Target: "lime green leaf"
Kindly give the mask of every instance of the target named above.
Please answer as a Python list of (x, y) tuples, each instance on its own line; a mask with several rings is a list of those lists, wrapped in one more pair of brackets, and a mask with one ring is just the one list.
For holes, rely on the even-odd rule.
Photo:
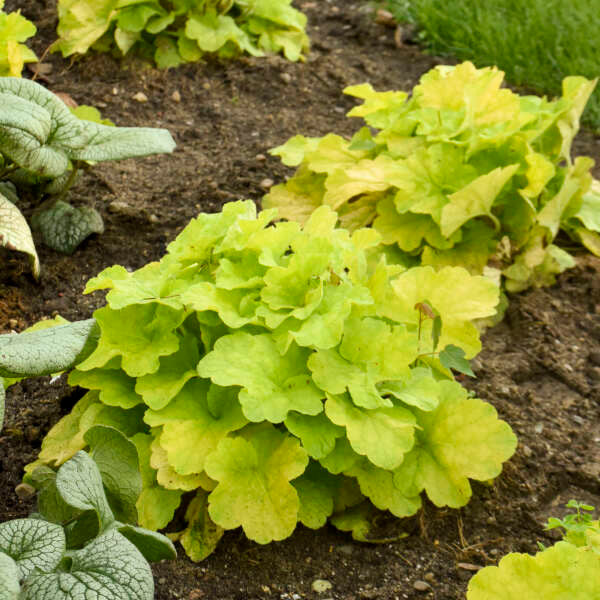
[(336, 475), (351, 469), (361, 458), (354, 450), (350, 444), (347, 437), (344, 436), (336, 439), (335, 446), (333, 450), (326, 456), (318, 461), (324, 467), (331, 473)]
[(308, 357), (308, 365), (312, 373), (312, 378), (318, 387), (332, 394), (342, 394), (348, 389), (352, 398), (352, 402), (358, 406), (370, 409), (381, 407), (390, 407), (393, 402), (381, 396), (376, 387), (376, 383), (380, 380), (378, 369), (371, 365), (357, 365), (346, 360), (334, 349), (329, 350), (319, 350)]
[(324, 394), (315, 387), (310, 374), (305, 367), (310, 350), (292, 345), (284, 355), (280, 354), (273, 339), (268, 334), (254, 335), (240, 332), (219, 338), (213, 350), (199, 362), (198, 371), (201, 377), (209, 377), (215, 383), (221, 386), (242, 386), (238, 397), (245, 415), (250, 421), (258, 422), (265, 419), (275, 423), (283, 421), (291, 410), (314, 416), (323, 410), (322, 399)]
[(346, 427), (347, 436), (353, 449), (356, 453), (367, 457), (373, 464), (385, 469), (394, 469), (401, 464), (405, 454), (412, 448), (415, 440), (414, 436), (416, 420), (413, 414), (405, 408), (398, 406), (368, 410), (354, 406), (349, 396), (329, 396), (325, 406), (326, 416), (337, 425)]
[(409, 377), (401, 380), (390, 381), (386, 381), (378, 386), (380, 394), (390, 394), (407, 405), (416, 407), (423, 411), (427, 411), (435, 409), (439, 402), (439, 398), (441, 393), (439, 381), (435, 379), (430, 369), (421, 367), (417, 367), (412, 369)]
[(179, 475), (197, 474), (204, 472), (206, 459), (217, 447), (220, 441), (230, 433), (244, 427), (247, 423), (237, 398), (237, 390), (212, 386), (212, 396), (210, 406), (208, 398), (208, 385), (206, 381), (196, 378), (191, 380), (167, 407), (157, 411), (148, 409), (144, 417), (145, 422), (153, 427), (162, 426), (160, 437), (160, 446), (167, 452), (169, 463)]
[(137, 449), (143, 488), (136, 505), (140, 525), (152, 530), (160, 529), (166, 526), (172, 519), (181, 499), (182, 491), (165, 489), (157, 485), (156, 478), (156, 471), (150, 466), (152, 435), (138, 433), (131, 438)]
[(388, 510), (397, 517), (403, 518), (415, 514), (421, 506), (421, 499), (419, 495), (408, 497), (401, 492), (394, 484), (394, 474), (390, 471), (377, 467), (364, 459), (344, 473), (347, 475), (356, 477), (359, 483), (361, 492), (378, 508), (382, 510)]
[[(396, 295), (395, 305), (386, 310), (386, 316), (398, 319), (400, 314), (404, 322), (412, 323), (418, 326), (419, 312), (414, 308), (417, 303), (427, 301), (439, 314), (443, 323), (439, 344), (442, 348), (451, 343), (465, 350), (467, 358), (474, 356), (481, 348), (478, 332), (471, 320), (487, 317), (494, 315), (499, 298), (499, 290), (495, 284), (487, 278), (470, 275), (465, 269), (456, 267), (445, 267), (436, 272), (430, 266), (411, 269), (401, 274), (392, 284)], [(421, 329), (421, 350), (427, 352), (424, 348), (429, 348), (432, 324), (431, 320), (424, 320)], [(461, 290), (460, 294), (448, 294), (448, 290)]]
[(179, 337), (173, 332), (183, 321), (186, 315), (183, 310), (175, 310), (157, 303), (151, 303), (140, 305), (132, 305), (116, 311), (106, 306), (93, 313), (102, 333), (97, 348), (87, 359), (77, 366), (83, 371), (101, 367), (114, 357), (121, 356), (123, 370), (131, 377), (137, 377), (156, 372), (160, 366), (159, 358), (175, 353), (179, 346)]
[(497, 567), (492, 566), (482, 569), (470, 580), (467, 593), (467, 600), (518, 600), (535, 597), (547, 600), (558, 600), (566, 597), (572, 600), (587, 600), (595, 597), (600, 587), (600, 556), (584, 547), (579, 548), (565, 541), (560, 541), (550, 548), (531, 556), (526, 554), (510, 553), (502, 559)]
[(170, 534), (175, 541), (179, 541), (192, 561), (199, 562), (203, 560), (212, 553), (215, 549), (224, 532), (224, 529), (212, 522), (208, 513), (207, 493), (200, 490), (190, 503), (186, 511), (185, 518), (188, 524), (184, 530), (175, 534)]
[(175, 353), (160, 359), (160, 366), (157, 372), (139, 377), (135, 386), (136, 392), (142, 396), (145, 403), (153, 410), (159, 410), (165, 407), (181, 390), (188, 381), (197, 374), (196, 369), (200, 356), (197, 339), (194, 335), (187, 333), (180, 340), (179, 349)]
[(311, 462), (304, 473), (293, 481), (292, 483), (298, 494), (300, 505), (297, 519), (308, 528), (317, 529), (325, 525), (327, 519), (332, 513), (334, 509), (334, 503), (333, 498), (339, 487), (340, 478), (333, 476), (317, 464)]
[(303, 447), (312, 458), (321, 459), (328, 455), (334, 450), (337, 439), (345, 435), (344, 428), (335, 425), (328, 419), (324, 413), (313, 416), (306, 415), (294, 412), (290, 412), (284, 422), (287, 429), (301, 440)]
[(442, 235), (449, 237), (470, 219), (477, 216), (485, 216), (491, 219), (498, 230), (500, 226), (497, 218), (491, 211), (494, 202), (506, 184), (511, 179), (520, 166), (516, 164), (503, 168), (499, 167), (488, 173), (479, 177), (460, 190), (449, 196), (450, 202), (442, 209), (441, 226)]
[(136, 380), (120, 370), (120, 360), (116, 358), (109, 361), (105, 368), (95, 369), (88, 371), (73, 370), (69, 375), (69, 384), (73, 386), (81, 386), (93, 390), (99, 390), (99, 395), (100, 401), (106, 405), (120, 407), (124, 409), (130, 409), (139, 404), (143, 401), (142, 397), (135, 392), (135, 388)]
[(516, 437), (507, 424), (498, 419), (494, 407), (476, 398), (469, 398), (466, 390), (457, 383), (450, 381), (440, 381), (442, 396), (436, 409), (426, 412), (415, 409), (417, 424), (415, 446), (394, 473), (394, 483), (405, 495), (414, 496), (424, 489), (432, 502), (438, 506), (446, 505), (455, 508), (465, 505), (470, 498), (471, 490), (468, 478), (484, 481), (497, 477), (501, 471), (502, 463), (512, 456), (516, 448)]
[[(150, 466), (156, 470), (156, 482), (163, 488), (170, 490), (175, 490), (190, 491), (206, 487), (207, 476), (203, 473), (179, 474), (169, 462), (169, 457), (166, 450), (160, 445), (160, 440), (157, 436), (151, 444)], [(214, 489), (213, 485), (210, 489)]]
[(296, 440), (279, 432), (272, 427), (249, 430), (246, 439), (239, 437), (234, 439), (226, 438), (221, 441), (216, 451), (209, 456), (206, 462), (206, 473), (220, 483), (209, 497), (209, 514), (213, 521), (225, 529), (231, 529), (241, 525), (247, 537), (262, 544), (288, 537), (296, 526), (299, 505), (298, 494), (289, 482), (302, 474), (308, 462), (308, 456)]

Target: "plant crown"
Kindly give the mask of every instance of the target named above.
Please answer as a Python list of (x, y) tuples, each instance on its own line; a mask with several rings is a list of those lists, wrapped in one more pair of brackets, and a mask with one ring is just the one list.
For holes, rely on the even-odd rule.
[(140, 524), (154, 530), (169, 524), (185, 492), (196, 492), (186, 511), (187, 527), (175, 535), (195, 561), (210, 554), (225, 530), (241, 526), (248, 537), (262, 544), (289, 536), (298, 522), (317, 529), (330, 517), (335, 525), (365, 540), (373, 505), (403, 518), (418, 511), (423, 490), (437, 506), (463, 507), (472, 495), (469, 479), (488, 480), (496, 477), (516, 446), (516, 438), (491, 405), (469, 395), (444, 365), (458, 364), (480, 351), (479, 335), (471, 320), (494, 314), (499, 290), (492, 282), (458, 267), (405, 269), (371, 253), (381, 238), (372, 228), (350, 232), (334, 227), (339, 217), (326, 205), (316, 210), (303, 227), (295, 221), (270, 224), (277, 214), (273, 209), (258, 213), (252, 201), (227, 203), (220, 214), (201, 214), (169, 245), (166, 256), (130, 274), (121, 265), (108, 268), (87, 283), (86, 293), (108, 288), (107, 305), (94, 313), (101, 334), (95, 350), (72, 371), (68, 382), (90, 390), (46, 436), (38, 460), (26, 469), (30, 472), (38, 465), (57, 466), (81, 449), (95, 447), (85, 432), (96, 423), (117, 428), (137, 447), (143, 489), (135, 505)]
[(399, 91), (376, 92), (368, 83), (346, 88), (345, 92), (364, 101), (347, 114), (352, 117), (363, 117), (369, 127), (361, 128), (350, 141), (333, 133), (317, 139), (299, 135), (271, 151), (287, 165), (299, 168), (287, 182), (271, 189), (262, 206), (279, 208), (281, 217), (304, 222), (313, 209), (324, 204), (338, 211), (340, 223), (351, 231), (370, 224), (381, 234), (386, 253), (396, 262), (434, 266), (463, 265), (476, 275), (493, 266), (496, 276), (503, 274), (507, 290), (514, 291), (552, 283), (556, 274), (575, 264), (572, 256), (552, 242), (561, 229), (600, 256), (600, 195), (597, 183), (590, 191), (592, 159), (583, 156), (571, 160), (570, 147), (579, 126), (579, 117), (596, 83), (580, 77), (567, 77), (563, 83), (563, 96), (552, 101), (534, 96), (520, 96), (502, 87), (503, 73), (495, 68), (476, 69), (469, 61), (456, 66), (439, 66), (425, 74), (410, 95)]
[(550, 518), (546, 529), (561, 527), (565, 529), (565, 538), (549, 548), (541, 547), (541, 551), (534, 556), (518, 553), (511, 553), (502, 558), (498, 566), (485, 567), (470, 580), (466, 600), (520, 600), (524, 598), (542, 598), (546, 600), (589, 600), (597, 598), (600, 587), (600, 521), (594, 519), (585, 511), (593, 511), (593, 507), (571, 500), (566, 507), (575, 508), (577, 512), (562, 519)]
[(256, 56), (281, 52), (291, 61), (303, 60), (303, 52), (307, 51), (309, 42), (305, 32), (306, 16), (291, 6), (291, 0), (150, 0), (59, 0), (58, 9), (59, 13), (58, 40), (54, 47), (65, 56), (86, 53), (89, 48), (106, 51), (114, 47), (124, 56), (134, 47), (152, 56), (159, 67), (166, 68), (200, 60), (205, 53), (227, 58), (246, 53)]
[(34, 24), (20, 14), (20, 10), (8, 14), (3, 11), (4, 4), (4, 0), (0, 0), (0, 77), (11, 76), (16, 77), (20, 77), (25, 63), (37, 62), (37, 57), (34, 52), (27, 47), (23, 42), (35, 35), (37, 30)]
[(96, 211), (88, 207), (75, 208), (62, 200), (80, 168), (85, 167), (90, 163), (172, 152), (175, 144), (169, 132), (165, 129), (110, 126), (100, 121), (99, 115), (88, 109), (79, 111), (81, 118), (71, 112), (60, 98), (36, 82), (12, 77), (1, 77), (0, 85), (0, 246), (30, 254), (35, 277), (39, 275), (40, 267), (29, 225), (15, 205), (18, 201), (17, 188), (39, 189), (50, 197), (45, 209), (38, 212), (34, 224), (41, 231), (44, 242), (55, 249), (71, 254), (80, 242), (92, 233), (101, 233), (103, 229), (102, 219)]

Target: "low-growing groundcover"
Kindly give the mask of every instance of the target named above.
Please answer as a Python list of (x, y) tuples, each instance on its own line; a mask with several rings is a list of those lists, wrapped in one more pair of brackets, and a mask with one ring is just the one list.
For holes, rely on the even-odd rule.
[(39, 465), (57, 466), (81, 449), (95, 447), (85, 432), (94, 425), (108, 425), (122, 432), (137, 448), (143, 487), (135, 506), (141, 526), (155, 530), (168, 526), (185, 492), (196, 492), (185, 513), (187, 528), (170, 536), (180, 541), (191, 558), (199, 561), (211, 553), (225, 530), (242, 527), (247, 537), (262, 544), (289, 537), (299, 522), (310, 528), (322, 527), (329, 517), (336, 527), (353, 532), (354, 539), (367, 541), (374, 506), (405, 518), (421, 508), (423, 490), (436, 506), (465, 506), (472, 494), (469, 479), (485, 481), (495, 478), (516, 447), (516, 438), (491, 405), (469, 395), (446, 368), (480, 351), (479, 335), (471, 320), (494, 315), (499, 293), (493, 282), (456, 267), (403, 269), (370, 252), (380, 239), (374, 230), (336, 230), (337, 214), (324, 206), (315, 211), (303, 228), (293, 221), (269, 225), (277, 211), (256, 212), (254, 203), (247, 201), (227, 204), (219, 214), (198, 216), (172, 241), (164, 258), (131, 273), (119, 265), (107, 269), (88, 282), (86, 292), (108, 288), (107, 305), (94, 313), (100, 332), (97, 348), (70, 373), (69, 382), (90, 390), (46, 436), (38, 460), (25, 469), (31, 475)]
[(98, 50), (116, 50), (124, 56), (133, 48), (152, 57), (158, 66), (164, 68), (177, 66), (186, 62), (194, 62), (209, 54), (230, 58), (245, 53), (255, 56), (281, 52), (291, 61), (303, 59), (310, 43), (305, 32), (306, 16), (291, 6), (291, 0), (144, 0), (58, 0), (59, 23), (57, 30), (59, 38), (53, 47), (66, 57), (75, 54), (85, 54), (90, 48)]
[(475, 575), (469, 583), (467, 600), (518, 600), (535, 597), (545, 600), (560, 600), (568, 598), (572, 600), (597, 600), (600, 596), (600, 521), (594, 520), (588, 512), (594, 511), (594, 507), (572, 500), (566, 506), (576, 509), (576, 513), (567, 515), (564, 519), (551, 518), (545, 529), (564, 528), (564, 539), (549, 548), (542, 546), (535, 556), (519, 553), (512, 553), (502, 558), (498, 566), (486, 567)]
[(591, 159), (586, 157), (571, 158), (571, 144), (579, 128), (579, 117), (596, 83), (581, 77), (568, 77), (563, 82), (563, 96), (552, 101), (535, 96), (520, 96), (502, 87), (503, 73), (495, 68), (476, 69), (469, 61), (456, 66), (439, 66), (424, 75), (410, 94), (400, 91), (377, 92), (367, 83), (347, 87), (345, 93), (364, 101), (347, 114), (352, 117), (363, 117), (369, 127), (363, 127), (350, 140), (335, 134), (310, 138), (298, 135), (270, 152), (281, 157), (284, 164), (299, 167), (293, 177), (272, 189), (262, 202), (265, 207), (277, 207), (282, 217), (304, 221), (316, 206), (325, 204), (338, 211), (341, 225), (351, 230), (370, 225), (381, 233), (386, 252), (394, 262), (435, 266), (461, 265), (478, 274), (485, 272), (503, 280), (506, 290), (513, 291), (554, 283), (555, 275), (575, 265), (572, 255), (554, 241), (561, 230), (600, 256), (600, 196), (592, 188)]

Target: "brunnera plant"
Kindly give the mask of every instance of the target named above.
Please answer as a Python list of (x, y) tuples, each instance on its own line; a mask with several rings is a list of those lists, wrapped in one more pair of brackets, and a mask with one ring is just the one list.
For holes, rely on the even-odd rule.
[(86, 111), (81, 119), (70, 110), (60, 98), (36, 82), (13, 77), (1, 77), (0, 82), (0, 246), (30, 254), (34, 276), (39, 276), (40, 266), (29, 225), (17, 207), (19, 191), (27, 189), (44, 201), (35, 214), (34, 224), (41, 232), (44, 243), (62, 252), (72, 253), (82, 240), (92, 233), (102, 233), (103, 223), (99, 213), (90, 207), (74, 207), (63, 200), (79, 171), (91, 163), (172, 152), (176, 144), (166, 129), (111, 126), (91, 120), (98, 117)]
[(470, 62), (454, 66), (439, 66), (426, 73), (410, 94), (399, 91), (376, 92), (368, 83), (346, 88), (345, 93), (364, 101), (348, 113), (350, 117), (363, 117), (369, 127), (363, 127), (349, 140), (332, 133), (317, 139), (299, 135), (271, 151), (287, 165), (299, 168), (286, 183), (273, 187), (262, 203), (265, 208), (277, 207), (284, 218), (304, 222), (315, 208), (325, 204), (338, 212), (341, 225), (351, 230), (370, 225), (381, 233), (384, 252), (395, 262), (407, 265), (463, 266), (476, 275), (492, 269), (496, 277), (502, 277), (509, 292), (553, 283), (556, 274), (574, 265), (574, 258), (554, 241), (561, 230), (600, 256), (600, 196), (589, 172), (594, 161), (586, 157), (571, 158), (571, 143), (579, 128), (579, 118), (596, 83), (581, 77), (568, 77), (563, 82), (563, 96), (552, 101), (535, 96), (521, 96), (503, 87), (503, 73), (495, 68), (476, 69)]
[(58, 0), (59, 23), (57, 30), (59, 38), (53, 47), (65, 56), (84, 54), (90, 49), (105, 51), (113, 49), (123, 56), (133, 49), (151, 56), (159, 67), (166, 68), (200, 60), (205, 55), (216, 55), (222, 58), (229, 58), (245, 53), (255, 56), (282, 52), (289, 61), (301, 60), (310, 43), (305, 32), (306, 16), (291, 6), (291, 0), (138, 0), (122, 0), (116, 4), (113, 0)]
[[(77, 597), (95, 598), (108, 597), (115, 600), (153, 600), (154, 584), (149, 562), (176, 558), (176, 552), (172, 542), (165, 536), (137, 526), (136, 500), (143, 489), (136, 446), (115, 428), (97, 425), (87, 430), (84, 438), (95, 446), (91, 454), (79, 451), (55, 471), (47, 467), (36, 469), (28, 478), (32, 494), (37, 490), (37, 511), (28, 518), (15, 519), (0, 523), (0, 600), (67, 600)], [(52, 363), (67, 366), (85, 349), (87, 336), (84, 331), (93, 329), (93, 324), (84, 322), (84, 326), (72, 325), (58, 337), (65, 343), (55, 347), (61, 359), (51, 358), (52, 342), (46, 348), (40, 341), (41, 327), (54, 326), (57, 322), (47, 322), (36, 330), (33, 346), (22, 346), (20, 336), (12, 336), (11, 349), (3, 355), (2, 373), (16, 375), (24, 370), (23, 352), (29, 353), (28, 372), (44, 372)], [(0, 430), (2, 426), (4, 408), (4, 383), (0, 377)], [(48, 354), (48, 361), (41, 357)]]
[(128, 519), (135, 515), (136, 492), (141, 488), (135, 447), (118, 432), (108, 427), (97, 426), (87, 431), (88, 438), (97, 438), (96, 453), (89, 455), (81, 450), (55, 471), (48, 468), (39, 468), (29, 479), (38, 488), (37, 512), (27, 518), (15, 519), (0, 523), (0, 600), (39, 600), (44, 599), (67, 600), (77, 597), (95, 598), (108, 597), (117, 600), (152, 600), (154, 596), (154, 582), (148, 561), (176, 558), (173, 543), (163, 535), (117, 520), (117, 516)]
[[(143, 486), (135, 506), (141, 526), (156, 530), (168, 526), (186, 493), (195, 493), (185, 512), (187, 527), (173, 535), (195, 561), (210, 554), (225, 530), (241, 527), (249, 538), (263, 544), (288, 537), (299, 522), (316, 529), (327, 521), (366, 540), (374, 507), (404, 518), (418, 512), (423, 491), (437, 506), (463, 507), (471, 497), (470, 479), (487, 481), (496, 477), (517, 446), (515, 435), (490, 404), (473, 397), (454, 380), (449, 367), (480, 351), (479, 333), (471, 320), (494, 315), (499, 289), (487, 279), (457, 267), (404, 269), (374, 252), (381, 238), (372, 228), (353, 232), (337, 228), (338, 215), (326, 206), (316, 210), (303, 227), (296, 222), (273, 222), (276, 210), (257, 212), (252, 201), (228, 203), (219, 214), (201, 214), (169, 245), (165, 257), (132, 273), (119, 266), (110, 267), (88, 282), (86, 293), (108, 288), (107, 303), (84, 328), (65, 363), (76, 363), (68, 382), (90, 390), (46, 436), (38, 460), (27, 467), (29, 474), (42, 465), (55, 468), (84, 448), (94, 453), (95, 443), (85, 432), (98, 424), (115, 428), (136, 446)], [(19, 335), (0, 338), (0, 357), (10, 357)], [(53, 334), (51, 328), (19, 343), (17, 353), (34, 344), (35, 336)], [(21, 376), (24, 371), (5, 364), (1, 376)], [(70, 330), (67, 325), (53, 329), (65, 336)]]

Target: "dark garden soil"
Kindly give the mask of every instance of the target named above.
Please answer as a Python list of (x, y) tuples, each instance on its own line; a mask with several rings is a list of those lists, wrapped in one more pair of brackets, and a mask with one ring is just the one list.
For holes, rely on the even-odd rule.
[[(189, 65), (163, 72), (136, 61), (121, 63), (101, 54), (70, 62), (52, 54), (45, 60), (52, 68), (43, 82), (52, 90), (67, 93), (79, 103), (94, 105), (120, 126), (166, 126), (179, 144), (172, 155), (100, 165), (83, 177), (69, 197), (72, 203), (93, 205), (105, 218), (105, 234), (88, 239), (73, 256), (62, 256), (39, 245), (43, 273), (39, 284), (31, 278), (26, 258), (14, 253), (0, 253), (0, 333), (20, 330), (56, 312), (71, 320), (87, 318), (103, 302), (102, 295), (82, 296), (83, 284), (107, 265), (120, 264), (133, 269), (161, 256), (168, 242), (200, 211), (217, 211), (225, 201), (241, 198), (259, 200), (270, 184), (279, 182), (290, 172), (266, 152), (294, 135), (352, 134), (361, 123), (344, 117), (355, 101), (340, 92), (347, 85), (368, 81), (377, 89), (411, 89), (421, 74), (442, 61), (420, 53), (414, 45), (396, 46), (393, 29), (374, 22), (372, 9), (366, 3), (347, 0), (317, 0), (298, 5), (308, 14), (312, 50), (306, 63), (291, 64), (280, 57)], [(466, 384), (493, 405), (519, 436), (518, 451), (492, 486), (475, 484), (472, 502), (461, 510), (440, 509), (426, 502), (422, 514), (405, 522), (382, 516), (382, 534), (391, 537), (405, 531), (411, 534), (395, 543), (363, 545), (330, 527), (315, 532), (301, 527), (287, 541), (261, 546), (247, 541), (239, 530), (227, 533), (210, 559), (194, 565), (180, 552), (179, 560), (155, 565), (156, 599), (362, 599), (463, 599), (469, 578), (478, 567), (494, 563), (508, 551), (535, 552), (537, 540), (550, 544), (556, 537), (542, 530), (547, 516), (564, 514), (563, 505), (572, 497), (600, 507), (600, 261), (580, 253), (577, 267), (560, 277), (557, 286), (512, 297), (505, 321), (484, 335), (484, 350), (473, 364), (478, 378)], [(61, 380), (53, 383), (45, 378), (15, 385), (8, 391), (6, 424), (0, 436), (0, 521), (25, 516), (34, 508), (31, 501), (20, 500), (14, 492), (25, 464), (33, 460), (47, 431), (80, 397)], [(6, 12), (18, 8), (38, 26), (39, 32), (32, 44), (39, 56), (55, 37), (55, 0), (6, 0)], [(600, 140), (585, 131), (576, 140), (574, 153), (590, 155), (600, 164)], [(315, 579), (328, 580), (332, 587), (319, 595), (310, 588)], [(132, 98), (141, 91), (148, 99), (144, 103)]]

